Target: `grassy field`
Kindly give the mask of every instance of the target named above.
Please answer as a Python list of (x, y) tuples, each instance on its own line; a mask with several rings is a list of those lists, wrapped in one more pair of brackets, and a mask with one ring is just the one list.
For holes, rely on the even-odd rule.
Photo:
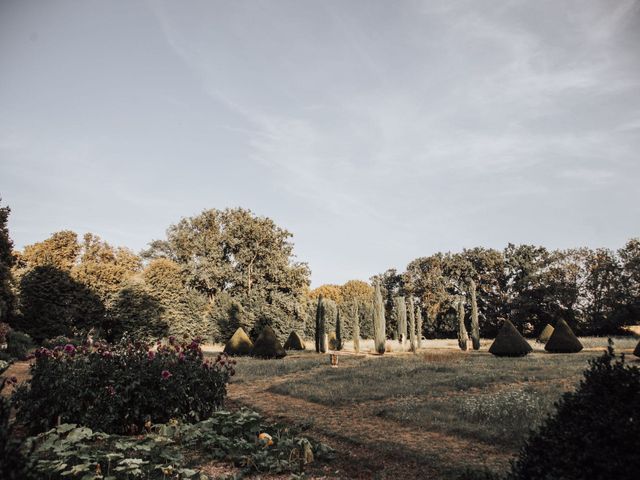
[[(358, 442), (366, 441), (349, 432), (358, 430), (349, 426), (350, 416), (358, 422), (376, 421), (376, 427), (395, 425), (411, 433), (438, 432), (447, 442), (464, 442), (489, 449), (497, 447), (507, 454), (515, 454), (531, 430), (537, 427), (553, 409), (554, 402), (565, 392), (577, 386), (590, 359), (601, 354), (608, 341), (602, 338), (584, 338), (585, 351), (575, 354), (551, 354), (544, 352), (541, 345), (532, 343), (536, 351), (524, 358), (498, 358), (487, 353), (485, 341), (480, 352), (461, 352), (451, 341), (436, 341), (417, 354), (395, 353), (382, 356), (362, 355), (341, 355), (339, 368), (330, 368), (327, 356), (306, 352), (290, 356), (280, 361), (267, 361), (244, 358), (238, 360), (238, 374), (232, 382), (238, 386), (261, 385), (260, 390), (272, 394), (277, 401), (286, 404), (289, 400), (304, 411), (304, 404), (321, 406), (334, 415), (344, 414), (345, 428), (340, 430), (340, 436)], [(436, 455), (430, 460), (440, 468), (459, 473), (465, 466), (465, 455), (459, 455), (459, 465), (451, 465), (451, 458), (440, 458)], [(630, 353), (638, 339), (628, 338), (614, 339), (617, 351)], [(420, 455), (420, 450), (409, 444), (404, 453)], [(507, 461), (503, 458), (491, 467), (506, 468)], [(322, 424), (323, 419), (316, 416), (314, 422)], [(629, 361), (638, 362), (636, 358), (629, 355)], [(442, 478), (457, 478), (447, 475), (443, 473)]]

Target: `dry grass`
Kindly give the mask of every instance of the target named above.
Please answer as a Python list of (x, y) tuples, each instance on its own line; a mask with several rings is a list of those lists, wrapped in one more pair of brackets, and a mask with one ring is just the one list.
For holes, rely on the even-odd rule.
[[(463, 352), (457, 349), (456, 340), (428, 341), (426, 350), (416, 355), (402, 353), (380, 356), (341, 357), (341, 368), (322, 368), (328, 359), (311, 353), (288, 359), (280, 364), (266, 364), (250, 359), (243, 359), (239, 365), (240, 382), (273, 376), (273, 384), (268, 387), (268, 391), (338, 408), (357, 405), (368, 408), (372, 415), (422, 428), (500, 445), (516, 452), (531, 428), (535, 428), (546, 417), (561, 394), (576, 387), (591, 357), (598, 356), (607, 344), (607, 338), (581, 338), (586, 349), (582, 353), (561, 355), (544, 353), (543, 346), (532, 341), (535, 351), (523, 358), (500, 358), (490, 355), (484, 350), (489, 342), (483, 341), (483, 350)], [(617, 351), (628, 351), (635, 346), (636, 340), (627, 336), (615, 340)], [(278, 381), (278, 377), (292, 373), (298, 374)]]

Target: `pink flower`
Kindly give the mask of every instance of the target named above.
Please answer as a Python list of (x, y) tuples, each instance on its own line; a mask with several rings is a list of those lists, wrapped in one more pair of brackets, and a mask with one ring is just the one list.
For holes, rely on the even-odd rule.
[(68, 354), (74, 355), (76, 351), (76, 347), (75, 346), (71, 344), (67, 344), (64, 348), (64, 352)]
[(161, 376), (163, 380), (165, 380), (169, 379), (172, 375), (168, 370), (164, 370), (161, 372)]
[(149, 352), (148, 350), (148, 355), (147, 355), (149, 360), (153, 360), (155, 357), (155, 352), (150, 350)]

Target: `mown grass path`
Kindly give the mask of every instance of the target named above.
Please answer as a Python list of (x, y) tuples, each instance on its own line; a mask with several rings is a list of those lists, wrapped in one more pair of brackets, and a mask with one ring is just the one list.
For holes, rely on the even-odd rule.
[[(322, 365), (309, 370), (299, 371), (273, 378), (240, 383), (232, 383), (229, 387), (229, 401), (255, 409), (267, 416), (285, 423), (294, 423), (313, 420), (310, 435), (332, 445), (338, 452), (336, 477), (358, 478), (456, 478), (461, 462), (470, 468), (488, 468), (492, 470), (505, 470), (513, 454), (502, 448), (401, 423), (376, 416), (375, 411), (381, 402), (369, 402), (353, 405), (328, 406), (268, 391), (274, 385), (305, 377), (313, 377), (319, 369), (330, 367)], [(342, 366), (338, 368), (355, 368), (352, 366)]]

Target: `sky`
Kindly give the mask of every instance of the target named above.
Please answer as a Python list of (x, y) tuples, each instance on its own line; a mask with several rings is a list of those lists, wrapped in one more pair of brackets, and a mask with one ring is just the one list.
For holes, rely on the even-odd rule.
[(209, 208), (245, 207), (292, 232), (297, 260), (310, 264), (313, 286), (365, 278), (393, 267), (401, 270), (416, 257), (477, 246), (502, 248), (511, 241), (560, 248), (583, 246), (618, 248), (640, 232), (640, 0), (436, 1), (399, 0), (69, 1), (0, 0), (0, 197), (12, 210), (9, 226), (16, 248), (42, 240), (57, 230), (91, 231), (113, 244), (140, 250), (181, 218)]

